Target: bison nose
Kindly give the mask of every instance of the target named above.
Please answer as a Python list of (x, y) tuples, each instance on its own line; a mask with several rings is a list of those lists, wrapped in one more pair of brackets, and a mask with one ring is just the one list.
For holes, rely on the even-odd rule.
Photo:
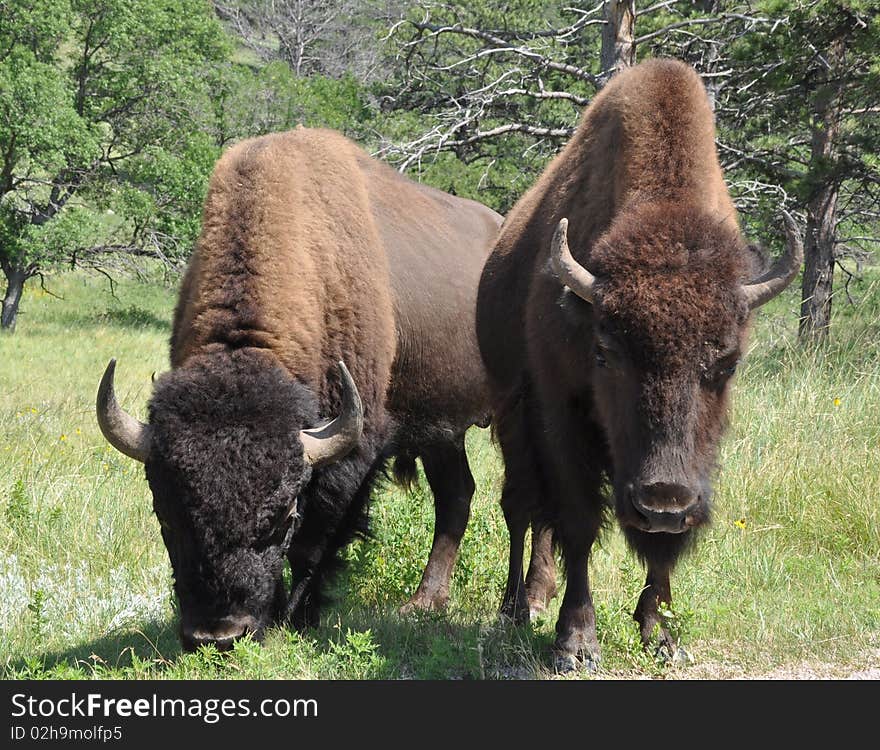
[(220, 651), (230, 650), (235, 640), (242, 637), (248, 633), (256, 633), (258, 629), (256, 620), (252, 616), (245, 615), (241, 616), (228, 616), (215, 621), (210, 626), (200, 625), (182, 625), (182, 639), (184, 648), (191, 652), (201, 646), (212, 644)]
[(699, 495), (685, 485), (665, 482), (656, 482), (639, 486), (632, 494), (632, 505), (646, 524), (643, 530), (651, 532), (681, 533), (696, 525), (698, 515)]

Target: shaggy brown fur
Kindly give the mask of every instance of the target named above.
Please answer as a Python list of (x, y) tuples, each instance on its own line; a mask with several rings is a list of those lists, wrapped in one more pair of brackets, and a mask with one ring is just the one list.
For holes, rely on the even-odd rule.
[[(241, 142), (222, 155), (211, 178), (199, 243), (183, 280), (172, 333), (171, 372), (158, 379), (149, 410), (155, 436), (146, 469), (176, 577), (186, 646), (203, 642), (233, 619), (257, 635), (283, 610), (282, 561), (286, 549), (294, 580), (287, 613), (298, 626), (316, 621), (320, 585), (339, 548), (365, 527), (364, 509), (373, 479), (387, 458), (399, 453), (407, 463), (421, 455), (434, 490), (437, 512), (435, 547), (415, 606), (442, 606), (448, 591), (448, 578), (467, 517), (472, 488), (462, 437), (469, 426), (488, 420), (488, 389), (473, 330), (477, 281), (501, 218), (486, 207), (410, 182), (333, 131), (300, 129)], [(346, 363), (364, 403), (364, 430), (358, 448), (340, 461), (312, 471), (303, 461), (298, 431), (337, 414), (342, 400), (335, 362)], [(297, 501), (289, 535), (283, 511)]]
[[(613, 481), (615, 509), (628, 540), (648, 568), (647, 584), (635, 613), (646, 645), (658, 625), (663, 648), (675, 648), (659, 616), (658, 603), (670, 601), (668, 574), (708, 516), (713, 466), (725, 423), (727, 384), (744, 347), (750, 313), (739, 288), (761, 271), (762, 258), (744, 243), (715, 151), (713, 115), (700, 79), (690, 67), (675, 61), (655, 59), (620, 74), (590, 103), (573, 138), (508, 216), (481, 278), (477, 314), (478, 339), (491, 379), (498, 434), (507, 466), (502, 502), (511, 535), (511, 566), (502, 610), (519, 619), (528, 618), (528, 602), (545, 595), (522, 585), (522, 547), (526, 525), (536, 519), (553, 527), (564, 554), (568, 581), (557, 627), (557, 653), (566, 665), (575, 657), (597, 658), (598, 648), (586, 563), (603, 518), (603, 482)], [(569, 218), (568, 237), (573, 257), (597, 277), (595, 301), (590, 305), (561, 284), (548, 263), (552, 234), (563, 217)], [(679, 534), (660, 526), (647, 533), (651, 520), (675, 516), (680, 506), (688, 509), (687, 530)]]

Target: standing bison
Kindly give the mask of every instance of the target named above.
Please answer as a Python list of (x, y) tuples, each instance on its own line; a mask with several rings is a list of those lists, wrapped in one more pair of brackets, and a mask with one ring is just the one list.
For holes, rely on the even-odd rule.
[[(366, 504), (373, 480), (389, 457), (397, 456), (399, 473), (409, 474), (420, 456), (435, 498), (436, 522), (432, 553), (412, 607), (442, 607), (474, 488), (462, 440), (469, 425), (488, 421), (488, 389), (474, 331), (475, 289), (501, 217), (486, 207), (410, 182), (333, 131), (301, 129), (245, 141), (228, 150), (214, 169), (204, 209), (202, 233), (182, 283), (171, 339), (171, 370), (156, 380), (145, 425), (122, 410), (113, 394), (114, 361), (107, 367), (97, 395), (97, 418), (107, 440), (121, 452), (144, 463), (155, 510), (174, 573), (181, 614), (181, 639), (187, 650), (210, 642), (222, 650), (247, 632), (259, 639), (270, 622), (287, 619), (299, 627), (316, 622), (322, 581), (335, 564), (338, 550), (365, 528)], [(292, 585), (287, 592), (282, 575), (285, 556), (291, 565)]]
[(715, 151), (713, 115), (699, 76), (683, 63), (658, 59), (630, 69), (611, 81), (587, 109), (574, 137), (509, 214), (482, 275), (477, 301), (477, 336), (490, 379), (497, 434), (505, 460), (505, 481), (501, 501), (511, 539), (509, 572), (502, 610), (519, 621), (529, 619), (529, 604), (545, 600), (553, 563), (523, 579), (524, 535), (530, 522), (551, 527), (564, 556), (567, 583), (556, 629), (556, 665), (567, 670), (580, 660), (593, 669), (599, 653), (586, 563), (603, 519), (603, 482), (607, 477), (613, 488), (613, 507), (629, 545), (647, 567), (647, 579), (634, 613), (647, 647), (657, 631), (658, 645), (669, 653), (676, 649), (661, 615), (661, 603), (671, 603), (670, 572), (709, 519), (712, 475), (725, 423), (730, 382), (744, 351), (752, 312), (786, 288), (800, 266), (802, 252), (792, 220), (786, 214), (787, 253), (766, 273), (761, 255), (743, 239)]

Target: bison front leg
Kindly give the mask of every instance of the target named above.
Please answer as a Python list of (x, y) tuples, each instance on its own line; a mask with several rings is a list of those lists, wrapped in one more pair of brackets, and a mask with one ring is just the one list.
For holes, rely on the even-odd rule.
[(633, 616), (639, 625), (643, 647), (649, 651), (655, 643), (654, 650), (656, 655), (665, 660), (677, 663), (688, 659), (686, 652), (678, 646), (669, 631), (664, 611), (669, 609), (672, 603), (669, 568), (649, 564), (646, 580)]
[(414, 610), (439, 610), (444, 608), (448, 602), (450, 582), (460, 543), (468, 522), (471, 500), (476, 487), (467, 460), (462, 438), (454, 444), (442, 444), (434, 446), (422, 453), (422, 461), (426, 476), (434, 496), (435, 510), (435, 523), (433, 544), (420, 585), (410, 601), (401, 608), (402, 615)]
[(553, 553), (553, 534), (551, 528), (532, 523), (532, 536), (531, 555), (525, 585), (529, 609), (532, 617), (545, 612), (551, 600), (555, 597), (557, 592), (556, 575), (556, 563)]
[(566, 571), (566, 587), (556, 627), (557, 638), (554, 647), (554, 667), (559, 672), (568, 672), (582, 666), (592, 673), (598, 669), (600, 653), (596, 632), (595, 613), (590, 590), (588, 571), (589, 545), (563, 546)]
[(291, 560), (291, 569), (294, 571), (291, 590), (286, 606), (283, 619), (292, 627), (298, 631), (302, 631), (308, 628), (317, 627), (320, 621), (320, 610), (319, 599), (317, 595), (319, 580), (317, 581), (311, 568), (301, 569), (294, 567), (297, 561)]

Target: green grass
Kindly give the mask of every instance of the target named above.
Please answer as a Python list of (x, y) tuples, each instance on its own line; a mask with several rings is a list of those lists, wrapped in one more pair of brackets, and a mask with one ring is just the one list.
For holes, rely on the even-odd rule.
[[(376, 491), (372, 511), (373, 539), (350, 546), (347, 565), (319, 628), (300, 634), (275, 628), (261, 645), (246, 641), (224, 656), (210, 650), (182, 655), (178, 644), (170, 571), (141, 467), (107, 447), (94, 420), (94, 390), (110, 356), (118, 357), (117, 390), (126, 408), (143, 418), (153, 372), (167, 369), (167, 348), (175, 291), (158, 283), (125, 281), (112, 298), (103, 280), (72, 273), (51, 281), (58, 300), (32, 285), (26, 290), (17, 334), (0, 338), (0, 669), (5, 678), (547, 678), (556, 608), (530, 627), (500, 626), (496, 615), (506, 572), (507, 534), (497, 502), (503, 467), (486, 430), (469, 433), (469, 452), (478, 486), (447, 613), (401, 618), (396, 610), (416, 588), (430, 545), (434, 510), (423, 479), (412, 494), (384, 484)], [(760, 312), (751, 351), (736, 384), (732, 424), (722, 451), (714, 524), (673, 576), (675, 626), (695, 662), (675, 669), (642, 652), (631, 616), (644, 575), (613, 527), (595, 550), (590, 564), (605, 677), (759, 676), (775, 670), (809, 668), (836, 676), (877, 664), (880, 647), (880, 276), (876, 271), (858, 286), (859, 307), (839, 305), (832, 342), (822, 351), (805, 350), (795, 345), (795, 291), (791, 291)]]

